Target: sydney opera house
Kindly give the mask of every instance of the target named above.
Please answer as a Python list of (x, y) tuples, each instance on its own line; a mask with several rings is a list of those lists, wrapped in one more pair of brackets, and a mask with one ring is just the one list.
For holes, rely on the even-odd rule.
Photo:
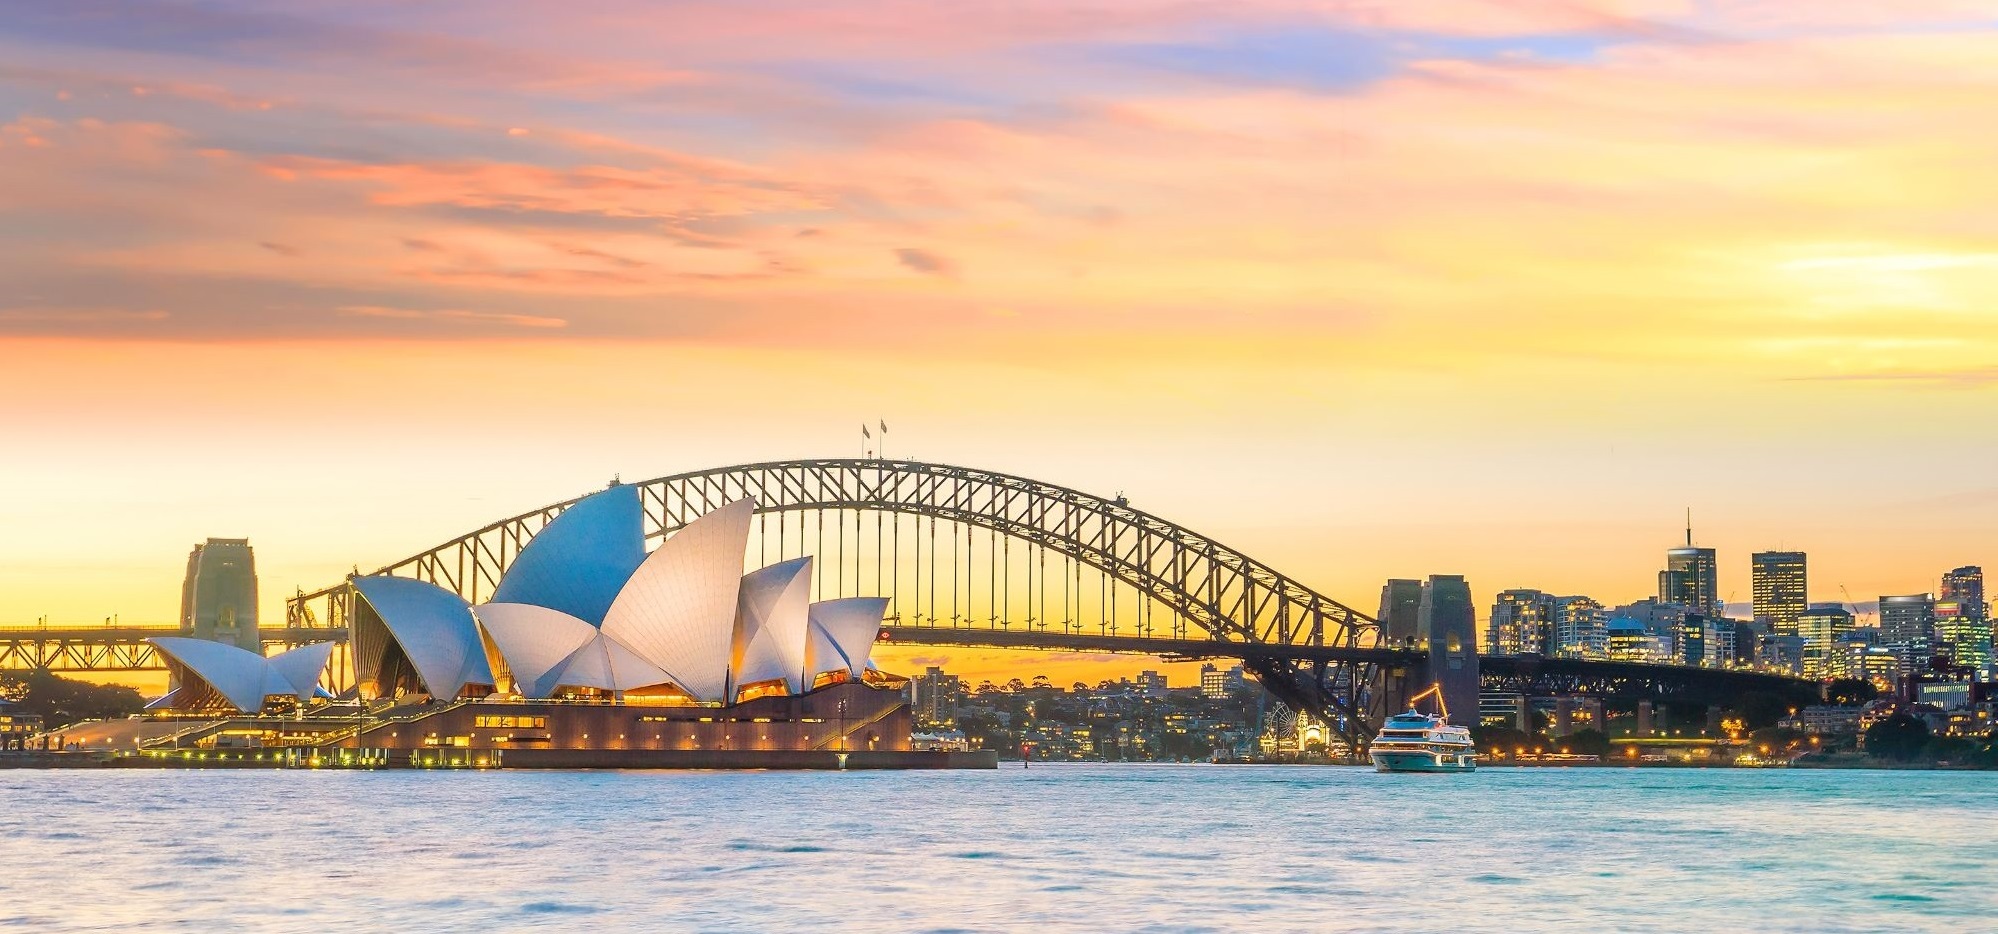
[(267, 658), (230, 645), (185, 638), (155, 639), (174, 675), (175, 690), (159, 703), (180, 710), (236, 711), (241, 715), (327, 716), (307, 709), (319, 697), (323, 710), (351, 709), (354, 723), (324, 735), (341, 753), (389, 762), (449, 761), (523, 767), (832, 767), (942, 764), (910, 751), (911, 717), (898, 679), (871, 668), (868, 658), (888, 605), (882, 597), (811, 601), (812, 558), (799, 558), (742, 573), (755, 502), (734, 501), (693, 520), (647, 553), (638, 488), (616, 485), (572, 504), (526, 542), (486, 601), (473, 605), (452, 591), (418, 579), (385, 575), (353, 577), (349, 623), (355, 697), (328, 700), (315, 686), (334, 646), (310, 645)]

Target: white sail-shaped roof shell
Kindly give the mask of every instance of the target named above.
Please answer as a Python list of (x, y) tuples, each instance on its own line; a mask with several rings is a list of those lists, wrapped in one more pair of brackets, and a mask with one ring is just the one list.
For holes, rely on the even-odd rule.
[(513, 560), (491, 598), (492, 603), (530, 604), (558, 610), (600, 627), (620, 590), (645, 559), (642, 509), (637, 486), (618, 485), (576, 501), (541, 529)]
[(792, 694), (802, 694), (809, 686), (805, 680), (812, 558), (804, 556), (760, 569), (742, 577), (732, 646), (732, 662), (735, 686), (782, 679)]
[(598, 632), (594, 637), (565, 660), (556, 678), (558, 684), (615, 691), (625, 691), (665, 683), (672, 680), (667, 672), (642, 658), (635, 652), (607, 634)]
[(569, 657), (601, 633), (586, 621), (561, 611), (535, 605), (512, 603), (486, 603), (475, 608), (477, 619), (510, 669), (516, 692), (525, 697), (544, 698), (552, 696), (559, 683), (555, 678)]
[(881, 597), (854, 597), (817, 602), (810, 605), (811, 636), (807, 648), (807, 676), (812, 680), (825, 673), (845, 669), (856, 681), (863, 676), (874, 644), (879, 636), (889, 600)]
[(478, 619), (512, 672), (516, 692), (527, 698), (549, 698), (564, 686), (622, 691), (664, 683), (672, 679), (668, 674), (604, 632), (575, 617), (549, 608), (523, 604), (484, 604), (474, 609)]
[[(268, 695), (291, 695), (303, 703), (310, 701), (334, 645), (330, 642), (306, 645), (269, 658), (230, 644), (184, 637), (153, 637), (148, 640), (180, 667), (175, 673), (182, 681), (173, 694), (180, 696), (199, 696), (203, 684), (241, 712), (255, 713), (261, 710)], [(201, 684), (188, 684), (188, 680), (198, 680)]]
[[(302, 702), (309, 701), (316, 694), (318, 685), (335, 648), (331, 641), (297, 647), (267, 658), (266, 663), (270, 671), (286, 688), (282, 693), (293, 694)], [(276, 690), (265, 693), (281, 693)]]
[(727, 690), (742, 564), (756, 503), (747, 499), (727, 504), (689, 523), (646, 558), (615, 598), (604, 620), (603, 631), (664, 671), (681, 690), (701, 701), (723, 701)]
[(184, 637), (155, 637), (148, 640), (185, 669), (178, 674), (182, 681), (176, 693), (192, 696), (199, 686), (186, 683), (191, 678), (203, 682), (240, 711), (253, 713), (262, 709), (264, 696), (263, 688), (266, 666), (264, 656), (230, 644)]
[(494, 681), (470, 606), (456, 594), (425, 581), (384, 575), (351, 578), (351, 583), (374, 610), (416, 670), (429, 694), (443, 698), (455, 698), (467, 684), (490, 684)]

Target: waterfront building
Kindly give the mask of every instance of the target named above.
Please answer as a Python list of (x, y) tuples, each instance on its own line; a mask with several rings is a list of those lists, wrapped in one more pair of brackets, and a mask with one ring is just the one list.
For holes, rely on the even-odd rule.
[(1857, 734), (1863, 706), (1857, 705), (1810, 705), (1802, 708), (1780, 721), (1779, 727), (1816, 735)]
[(911, 745), (913, 750), (929, 752), (969, 752), (971, 746), (965, 734), (957, 729), (930, 733), (917, 732), (912, 734)]
[(1993, 666), (1993, 631), (1990, 621), (1970, 612), (1963, 602), (1955, 600), (1941, 600), (1934, 604), (1936, 649), (1953, 664), (1976, 672), (1980, 679), (1991, 678)]
[(16, 703), (0, 698), (0, 751), (28, 749), (29, 738), (43, 731), (44, 723), (42, 716), (21, 711)]
[(1754, 552), (1752, 559), (1753, 618), (1777, 635), (1796, 635), (1798, 616), (1808, 608), (1806, 553), (1798, 551)]
[(1889, 648), (1901, 659), (1901, 671), (1910, 672), (1925, 664), (1935, 644), (1935, 602), (1932, 594), (1879, 596), (1879, 643)]
[(1958, 603), (1964, 615), (1971, 618), (1990, 619), (1989, 605), (1985, 598), (1982, 570), (1980, 566), (1964, 566), (1952, 570), (1944, 574), (1941, 581), (1939, 599)]
[(947, 674), (941, 667), (931, 666), (926, 668), (924, 674), (911, 680), (913, 713), (917, 723), (932, 726), (954, 724), (957, 720), (957, 707), (963, 692), (961, 679), (955, 675)]
[(258, 590), (253, 551), (247, 539), (208, 538), (204, 543), (195, 545), (189, 555), (182, 591), (180, 621), (182, 636), (226, 643), (245, 650), (262, 654), (257, 612)]
[(1510, 589), (1497, 594), (1486, 630), (1486, 654), (1498, 655), (1547, 654), (1553, 638), (1555, 614), (1555, 598), (1541, 591), (1530, 589)]
[(1600, 659), (1607, 657), (1607, 614), (1602, 603), (1586, 596), (1572, 595), (1553, 598), (1554, 611), (1553, 638), (1547, 654), (1562, 657), (1585, 659)]
[(1827, 678), (1833, 675), (1834, 652), (1839, 641), (1855, 627), (1853, 614), (1837, 603), (1813, 605), (1798, 615), (1795, 634), (1803, 640), (1801, 667), (1802, 675), (1811, 678)]
[(1383, 586), (1379, 613), (1377, 618), (1381, 625), (1382, 636), (1393, 644), (1412, 644), (1416, 641), (1423, 590), (1423, 581), (1407, 579), (1391, 579)]
[(1247, 678), (1242, 665), (1235, 665), (1223, 670), (1211, 664), (1203, 664), (1201, 671), (1201, 696), (1211, 700), (1225, 699), (1247, 688)]

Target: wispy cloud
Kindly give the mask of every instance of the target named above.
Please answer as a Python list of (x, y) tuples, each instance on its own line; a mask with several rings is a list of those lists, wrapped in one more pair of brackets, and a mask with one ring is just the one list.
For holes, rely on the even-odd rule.
[(956, 264), (946, 257), (925, 249), (915, 248), (899, 248), (894, 251), (897, 261), (906, 268), (924, 274), (948, 277), (955, 276), (957, 271)]
[(1793, 381), (1924, 384), (1976, 388), (1998, 385), (1998, 364), (1948, 369), (1914, 369), (1825, 374), (1793, 377)]
[(455, 309), (414, 309), (383, 306), (343, 306), (336, 310), (342, 315), (356, 317), (403, 320), (430, 320), (476, 324), (497, 324), (513, 327), (535, 329), (556, 329), (568, 327), (569, 322), (561, 318), (520, 314), (472, 311)]
[(139, 310), (88, 308), (17, 307), (13, 308), (0, 308), (0, 324), (11, 323), (34, 325), (74, 325), (81, 326), (164, 321), (172, 317), (169, 312), (162, 310)]

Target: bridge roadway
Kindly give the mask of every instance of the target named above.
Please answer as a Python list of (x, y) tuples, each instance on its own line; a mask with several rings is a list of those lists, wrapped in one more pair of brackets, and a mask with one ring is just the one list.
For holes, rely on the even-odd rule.
[[(1816, 682), (1768, 672), (1712, 669), (1683, 666), (1523, 655), (1519, 656), (1479, 656), (1480, 688), (1484, 692), (1524, 694), (1530, 696), (1582, 696), (1711, 705), (1731, 703), (1745, 693), (1772, 693), (1798, 705), (1817, 702), (1820, 688)], [(892, 644), (980, 647), (1151, 655), (1175, 660), (1281, 658), (1304, 662), (1361, 662), (1393, 669), (1421, 665), (1429, 653), (1413, 648), (1282, 645), (1221, 640), (1163, 638), (1069, 631), (962, 627), (893, 626), (883, 628), (883, 641)]]
[(882, 641), (891, 644), (915, 644), (1150, 655), (1183, 659), (1272, 657), (1309, 661), (1414, 664), (1426, 658), (1426, 653), (1412, 649), (1340, 647), (1122, 635), (1048, 629), (888, 625), (882, 629)]
[[(1546, 696), (1570, 695), (1723, 703), (1744, 693), (1767, 692), (1804, 704), (1816, 700), (1817, 683), (1772, 673), (1623, 662), (1528, 656), (1481, 656), (1479, 662), (1483, 691)], [(1021, 627), (890, 625), (881, 630), (884, 643), (1145, 655), (1170, 659), (1234, 659), (1281, 658), (1306, 663), (1359, 663), (1394, 668), (1420, 665), (1427, 654), (1415, 648), (1323, 646), (1144, 636)], [(0, 627), (0, 672), (44, 668), (56, 671), (148, 671), (165, 669), (146, 638), (181, 634), (174, 626)], [(259, 631), (266, 645), (289, 646), (321, 641), (347, 641), (344, 627), (265, 627)]]
[[(26, 670), (127, 672), (164, 670), (164, 666), (147, 638), (183, 635), (182, 629), (173, 625), (119, 625), (115, 626), (19, 627), (0, 627), (0, 671), (22, 671)], [(348, 633), (343, 627), (260, 627), (260, 639), (266, 646), (294, 646), (323, 641), (345, 642)]]

